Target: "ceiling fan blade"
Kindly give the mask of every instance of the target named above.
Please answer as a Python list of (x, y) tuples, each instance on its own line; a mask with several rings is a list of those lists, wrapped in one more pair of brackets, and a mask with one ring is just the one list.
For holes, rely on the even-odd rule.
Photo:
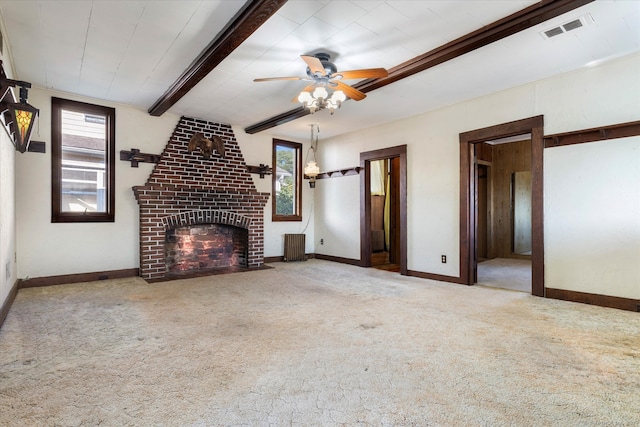
[[(309, 85), (302, 89), (301, 93), (303, 91), (312, 92), (315, 86), (313, 85)], [(300, 102), (298, 100), (299, 93), (290, 101), (294, 103)]]
[(365, 98), (366, 96), (364, 93), (346, 84), (339, 81), (332, 81), (334, 82), (331, 82), (336, 84), (339, 90), (342, 90), (345, 94), (347, 96), (352, 99), (356, 101), (359, 101)]
[(302, 80), (306, 78), (300, 77), (272, 77), (270, 78), (260, 78), (254, 79), (254, 82), (277, 81), (275, 80)]
[(317, 57), (313, 56), (301, 55), (301, 57), (306, 63), (309, 68), (313, 74), (319, 73), (323, 76), (327, 74), (321, 62)]
[(388, 71), (383, 68), (373, 68), (371, 69), (364, 69), (356, 70), (342, 71), (335, 74), (337, 75), (341, 75), (343, 79), (370, 78), (383, 78), (388, 76)]

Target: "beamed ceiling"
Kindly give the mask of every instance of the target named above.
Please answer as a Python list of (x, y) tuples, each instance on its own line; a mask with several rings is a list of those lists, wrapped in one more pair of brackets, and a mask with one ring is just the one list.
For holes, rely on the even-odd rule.
[[(267, 132), (283, 139), (307, 140), (310, 123), (320, 123), (325, 138), (404, 118), (526, 83), (637, 53), (640, 49), (640, 1), (619, 0), (558, 0), (537, 2), (524, 0), (358, 1), (335, 0), (185, 1), (60, 1), (0, 0), (5, 45), (13, 60), (15, 77), (41, 87), (126, 104), (159, 116), (167, 112), (235, 125), (250, 133)], [(385, 67), (390, 72), (387, 78), (346, 81), (368, 95), (363, 101), (348, 100), (333, 116), (324, 110), (311, 115), (291, 101), (308, 83), (294, 80), (255, 83), (254, 78), (282, 76), (305, 76), (305, 65), (299, 55), (328, 52), (339, 70)], [(551, 38), (545, 36), (545, 31), (579, 19), (583, 26)]]

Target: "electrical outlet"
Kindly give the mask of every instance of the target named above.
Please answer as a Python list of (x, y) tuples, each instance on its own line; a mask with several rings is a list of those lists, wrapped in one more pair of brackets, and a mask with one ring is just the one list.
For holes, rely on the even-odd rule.
[(447, 258), (446, 255), (441, 255), (441, 261), (442, 263), (446, 263), (447, 262)]
[(320, 239), (320, 244), (323, 245), (324, 243), (324, 239)]

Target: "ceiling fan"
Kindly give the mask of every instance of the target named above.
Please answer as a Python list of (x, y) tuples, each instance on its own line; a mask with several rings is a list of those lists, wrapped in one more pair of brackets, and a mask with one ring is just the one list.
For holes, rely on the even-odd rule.
[[(321, 52), (313, 56), (307, 55), (300, 55), (307, 65), (306, 77), (275, 77), (254, 79), (254, 82), (259, 82), (281, 80), (300, 80), (312, 82), (303, 89), (292, 101), (301, 103), (312, 112), (327, 107), (332, 113), (347, 97), (356, 101), (360, 101), (366, 97), (364, 93), (343, 82), (342, 80), (369, 78), (382, 78), (388, 76), (388, 71), (383, 68), (377, 68), (343, 71), (338, 72), (337, 68), (334, 63), (330, 61), (330, 54)], [(334, 91), (329, 98), (328, 87)]]

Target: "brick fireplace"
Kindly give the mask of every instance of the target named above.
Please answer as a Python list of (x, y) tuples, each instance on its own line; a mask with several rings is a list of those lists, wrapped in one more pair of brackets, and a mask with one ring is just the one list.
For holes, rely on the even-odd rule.
[[(139, 205), (140, 237), (140, 276), (148, 280), (161, 279), (172, 274), (233, 267), (248, 268), (258, 268), (264, 264), (264, 207), (271, 194), (257, 192), (237, 142), (230, 126), (186, 117), (182, 117), (176, 127), (158, 162), (144, 185), (132, 187)], [(195, 132), (200, 132), (207, 138), (220, 137), (224, 143), (224, 158), (217, 151), (208, 159), (204, 159), (199, 151), (188, 153), (188, 142)], [(177, 244), (179, 235), (182, 243)]]

